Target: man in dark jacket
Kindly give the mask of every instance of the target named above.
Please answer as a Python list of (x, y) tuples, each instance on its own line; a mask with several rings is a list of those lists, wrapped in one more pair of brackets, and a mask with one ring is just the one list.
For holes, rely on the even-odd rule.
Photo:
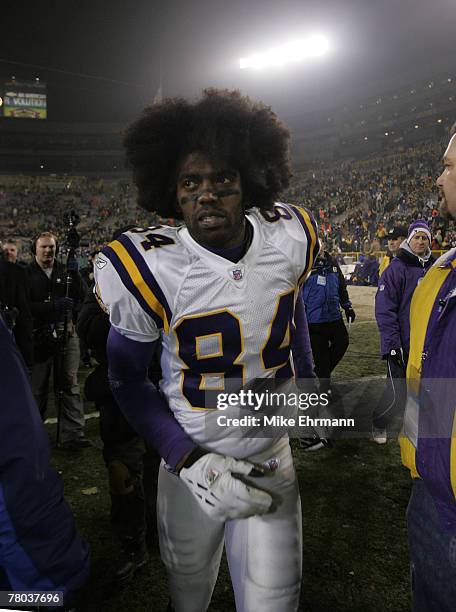
[[(32, 370), (32, 386), (34, 395), (43, 418), (47, 407), (48, 390), (51, 371), (54, 371), (55, 389), (61, 392), (62, 403), (61, 407), (60, 438), (61, 447), (70, 450), (77, 450), (89, 445), (84, 436), (84, 415), (77, 377), (79, 362), (79, 344), (74, 325), (77, 311), (84, 299), (85, 287), (77, 269), (69, 270), (56, 260), (57, 246), (57, 238), (50, 232), (43, 232), (35, 238), (32, 247), (35, 259), (27, 268), (30, 282), (31, 308), (33, 319), (34, 349), (34, 364)], [(64, 347), (63, 328), (66, 315), (68, 324), (68, 336)], [(66, 296), (66, 280), (69, 273), (71, 280), (69, 296)]]
[[(94, 275), (93, 268), (95, 260), (100, 250), (93, 250), (90, 255), (87, 262), (87, 266), (80, 269), (80, 274), (85, 284), (89, 291), (93, 290), (94, 282)], [(84, 365), (88, 368), (92, 368), (92, 363), (91, 358), (90, 351), (83, 337), (79, 334), (81, 360)]]
[(28, 367), (31, 368), (33, 360), (32, 331), (32, 317), (30, 309), (30, 294), (27, 274), (22, 268), (8, 261), (3, 260), (0, 256), (0, 308), (2, 308), (8, 325), (12, 330), (17, 344)]
[(434, 261), (430, 248), (431, 232), (425, 220), (417, 220), (410, 225), (407, 239), (403, 241), (397, 255), (392, 261), (380, 278), (379, 285), (375, 300), (375, 315), (380, 334), (381, 348), (381, 355), (387, 362), (388, 373), (386, 390), (374, 412), (373, 421), (373, 436), (376, 443), (383, 444), (387, 441), (387, 425), (403, 408), (406, 394), (405, 375), (409, 352), (410, 334), (410, 324), (409, 317), (410, 305), (414, 291)]
[(381, 276), (393, 259), (397, 254), (402, 243), (407, 237), (407, 229), (401, 226), (396, 226), (390, 230), (387, 235), (387, 244), (388, 248), (386, 253), (381, 261), (379, 269), (379, 275)]
[(16, 264), (18, 259), (18, 248), (16, 240), (12, 238), (8, 238), (2, 242), (0, 246), (0, 250), (2, 253), (4, 260), (14, 264)]
[(66, 604), (74, 603), (77, 595), (87, 582), (89, 573), (89, 547), (76, 531), (73, 515), (63, 496), (63, 482), (49, 463), (50, 456), (48, 435), (43, 425), (31, 391), (30, 384), (21, 356), (0, 314), (0, 424), (1, 440), (0, 449), (0, 591), (62, 591)]
[(311, 274), (305, 283), (302, 290), (303, 300), (305, 304), (316, 374), (320, 381), (320, 390), (326, 393), (330, 388), (330, 379), (331, 373), (346, 352), (349, 343), (348, 332), (342, 319), (341, 308), (345, 311), (347, 321), (353, 322), (356, 316), (349, 298), (343, 274), (335, 259), (322, 247), (312, 267)]
[(87, 259), (87, 266), (80, 269), (80, 274), (84, 281), (86, 285), (89, 289), (92, 289), (94, 285), (94, 276), (93, 267), (98, 254), (100, 251), (99, 249), (91, 252), (89, 257)]

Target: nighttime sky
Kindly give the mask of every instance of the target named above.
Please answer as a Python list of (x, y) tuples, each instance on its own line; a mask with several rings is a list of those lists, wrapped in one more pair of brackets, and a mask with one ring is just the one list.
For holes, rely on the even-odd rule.
[[(0, 26), (0, 77), (39, 78), (48, 82), (48, 115), (51, 120), (128, 122), (152, 99), (159, 85), (160, 56), (162, 61), (164, 95), (196, 95), (205, 86), (235, 87), (270, 104), (286, 119), (296, 117), (299, 113), (382, 92), (396, 86), (408, 84), (417, 78), (431, 78), (445, 70), (456, 71), (456, 0), (224, 0), (62, 0), (31, 2), (3, 1)], [(238, 58), (316, 31), (324, 33), (331, 39), (333, 49), (326, 57), (285, 68), (256, 72), (238, 70)], [(68, 74), (76, 73), (100, 78)]]

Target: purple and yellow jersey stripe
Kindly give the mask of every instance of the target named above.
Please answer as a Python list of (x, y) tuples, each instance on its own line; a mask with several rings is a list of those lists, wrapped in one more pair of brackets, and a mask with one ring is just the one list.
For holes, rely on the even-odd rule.
[(163, 328), (165, 333), (169, 333), (169, 325), (172, 317), (172, 313), (163, 292), (150, 269), (129, 237), (124, 234), (103, 249), (103, 254), (108, 257), (126, 288), (134, 297), (142, 308), (156, 323), (159, 328)]
[(320, 244), (318, 238), (318, 229), (314, 219), (305, 208), (300, 206), (287, 204), (286, 206), (290, 211), (298, 220), (303, 228), (307, 238), (306, 257), (306, 264), (304, 270), (298, 280), (298, 285), (302, 284), (310, 272), (314, 261), (320, 249)]

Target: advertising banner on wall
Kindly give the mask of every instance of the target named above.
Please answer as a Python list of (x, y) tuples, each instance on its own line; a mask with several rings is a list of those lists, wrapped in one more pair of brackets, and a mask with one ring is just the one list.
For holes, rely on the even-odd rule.
[(30, 81), (19, 81), (14, 79), (3, 82), (3, 116), (14, 118), (43, 119), (47, 119), (47, 105), (46, 84), (40, 80)]

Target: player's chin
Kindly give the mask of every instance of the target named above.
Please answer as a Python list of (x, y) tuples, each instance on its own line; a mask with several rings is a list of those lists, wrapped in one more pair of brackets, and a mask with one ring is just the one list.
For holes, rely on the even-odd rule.
[(198, 224), (197, 231), (194, 233), (199, 241), (206, 245), (218, 248), (223, 248), (223, 245), (229, 241), (232, 237), (232, 227), (227, 223), (223, 223), (216, 226), (210, 227), (205, 226), (202, 224)]

